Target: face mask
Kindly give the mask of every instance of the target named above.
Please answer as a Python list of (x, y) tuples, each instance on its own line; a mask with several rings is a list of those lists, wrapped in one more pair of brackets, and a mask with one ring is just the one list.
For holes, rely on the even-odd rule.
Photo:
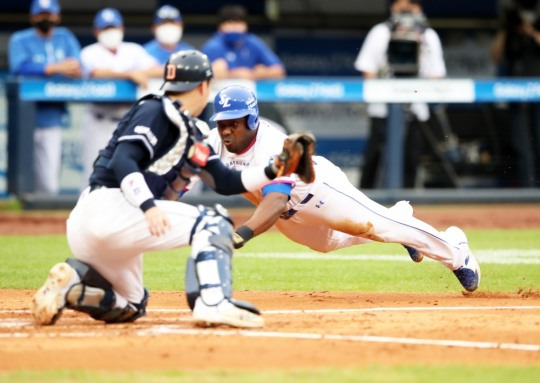
[(168, 23), (161, 25), (156, 28), (156, 38), (158, 42), (164, 45), (176, 45), (180, 40), (182, 36), (182, 29), (180, 26), (173, 24)]
[(245, 35), (245, 33), (237, 32), (228, 32), (226, 33), (222, 33), (224, 41), (227, 45), (232, 46), (236, 45)]
[(532, 24), (535, 22), (536, 18), (536, 12), (533, 10), (521, 10), (520, 12), (520, 16), (522, 20), (530, 24)]
[(35, 23), (35, 25), (41, 33), (47, 34), (50, 31), (52, 27), (56, 25), (56, 23), (51, 20), (47, 19), (43, 19)]
[(116, 28), (109, 28), (99, 33), (97, 37), (98, 42), (102, 44), (106, 48), (111, 50), (115, 50), (119, 47), (123, 40), (123, 34), (124, 36), (123, 30)]

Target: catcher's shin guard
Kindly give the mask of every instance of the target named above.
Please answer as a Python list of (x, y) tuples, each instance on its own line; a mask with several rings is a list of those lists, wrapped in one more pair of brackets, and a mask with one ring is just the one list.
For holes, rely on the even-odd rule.
[(192, 253), (187, 262), (185, 282), (186, 286), (186, 293), (189, 307), (193, 309), (197, 298), (205, 291), (204, 295), (216, 295), (215, 300), (219, 301), (225, 298), (230, 298), (232, 294), (232, 276), (231, 267), (233, 227), (232, 222), (225, 209), (218, 204), (215, 208), (207, 208), (199, 205), (200, 215), (194, 225), (191, 238)]
[(193, 312), (193, 316), (196, 323), (205, 325), (212, 324), (225, 324), (238, 327), (261, 327), (264, 322), (257, 308), (246, 302), (232, 300), (232, 244), (233, 226), (228, 216), (224, 216), (214, 210), (201, 209), (201, 216), (196, 224), (192, 238), (192, 255), (188, 260), (186, 271), (186, 292), (188, 303)]
[(131, 322), (144, 315), (149, 295), (147, 290), (144, 291), (144, 297), (141, 303), (134, 304), (129, 302), (125, 307), (115, 307), (116, 301), (116, 297), (112, 288), (112, 284), (108, 281), (96, 270), (90, 265), (75, 259), (68, 259), (66, 262), (76, 271), (80, 278), (81, 282), (72, 286), (68, 292), (66, 298), (66, 306), (74, 310), (86, 313), (96, 320), (101, 320), (107, 323), (114, 323)]

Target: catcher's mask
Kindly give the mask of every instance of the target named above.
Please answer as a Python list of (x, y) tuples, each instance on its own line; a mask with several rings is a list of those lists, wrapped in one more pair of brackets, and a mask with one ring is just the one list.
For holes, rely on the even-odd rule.
[(220, 121), (241, 118), (247, 116), (247, 125), (250, 130), (254, 130), (258, 128), (259, 124), (259, 110), (256, 96), (254, 94), (249, 88), (242, 86), (234, 85), (222, 89), (216, 96), (214, 100), (214, 114), (209, 118), (213, 121)]
[(195, 88), (202, 82), (213, 77), (211, 64), (207, 56), (201, 52), (196, 50), (186, 50), (177, 52), (171, 55), (165, 65), (164, 72), (164, 82), (161, 89), (165, 91), (176, 92), (185, 92)]

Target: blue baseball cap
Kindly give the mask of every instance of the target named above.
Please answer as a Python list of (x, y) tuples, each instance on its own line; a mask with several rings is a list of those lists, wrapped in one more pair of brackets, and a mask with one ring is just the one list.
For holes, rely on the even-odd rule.
[(170, 5), (164, 5), (158, 9), (155, 14), (154, 20), (154, 24), (158, 24), (167, 21), (182, 22), (182, 17), (180, 11), (176, 8)]
[(104, 29), (108, 27), (123, 27), (123, 20), (122, 16), (118, 10), (114, 8), (104, 8), (97, 13), (94, 19), (94, 29)]
[(59, 14), (60, 12), (60, 6), (57, 0), (33, 0), (30, 10), (31, 15), (35, 15), (40, 13), (44, 13)]

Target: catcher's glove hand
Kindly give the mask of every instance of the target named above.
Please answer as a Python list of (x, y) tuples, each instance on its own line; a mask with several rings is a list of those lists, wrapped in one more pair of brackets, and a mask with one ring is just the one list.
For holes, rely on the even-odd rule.
[(308, 132), (290, 134), (284, 141), (283, 150), (279, 156), (275, 157), (274, 164), (278, 169), (278, 177), (285, 175), (289, 175), (293, 173), (297, 174), (301, 180), (307, 183), (311, 183), (315, 180), (315, 175), (312, 158), (315, 148), (315, 136)]

